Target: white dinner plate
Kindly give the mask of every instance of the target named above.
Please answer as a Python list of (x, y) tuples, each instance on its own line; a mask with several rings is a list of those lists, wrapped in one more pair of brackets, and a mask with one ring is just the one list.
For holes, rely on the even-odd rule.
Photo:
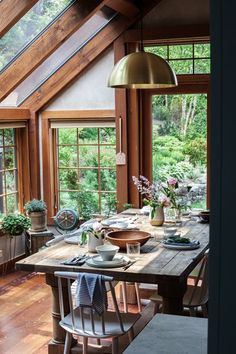
[(103, 220), (102, 219), (101, 224), (105, 226), (110, 226), (112, 224), (127, 222), (127, 218), (112, 218), (114, 219), (109, 219)]
[(86, 264), (87, 264), (92, 267), (101, 268), (112, 268), (124, 266), (131, 260), (126, 256), (120, 255), (116, 255), (112, 261), (105, 261), (99, 262), (98, 259), (99, 256), (96, 255), (86, 260)]
[(121, 222), (123, 223), (116, 223), (112, 224), (108, 227), (113, 228), (114, 228), (122, 230), (131, 230), (137, 227), (135, 226), (137, 225), (132, 224), (128, 224)]
[(173, 243), (165, 241), (163, 241), (162, 246), (169, 249), (184, 250), (191, 250), (196, 249), (200, 247), (200, 242), (198, 241), (193, 241), (187, 244), (185, 243)]

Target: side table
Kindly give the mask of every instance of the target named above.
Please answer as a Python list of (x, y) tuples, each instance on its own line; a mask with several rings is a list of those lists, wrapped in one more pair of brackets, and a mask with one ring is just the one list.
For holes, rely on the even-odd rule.
[(54, 238), (54, 236), (53, 232), (47, 230), (45, 231), (41, 231), (37, 232), (28, 230), (26, 231), (25, 244), (25, 248), (26, 256), (28, 256), (39, 251), (39, 249), (45, 245), (47, 241), (48, 241)]

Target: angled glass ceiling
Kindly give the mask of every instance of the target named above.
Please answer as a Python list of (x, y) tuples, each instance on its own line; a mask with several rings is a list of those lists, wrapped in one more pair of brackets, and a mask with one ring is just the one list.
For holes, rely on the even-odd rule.
[(3, 71), (34, 41), (55, 21), (77, 0), (39, 0), (1, 39), (0, 40), (0, 73)]
[(13, 106), (19, 106), (51, 76), (74, 55), (82, 48), (114, 18), (117, 13), (109, 9), (109, 12), (106, 7), (104, 7), (90, 18), (87, 22), (68, 39), (36, 69), (10, 94), (0, 103), (0, 107)]

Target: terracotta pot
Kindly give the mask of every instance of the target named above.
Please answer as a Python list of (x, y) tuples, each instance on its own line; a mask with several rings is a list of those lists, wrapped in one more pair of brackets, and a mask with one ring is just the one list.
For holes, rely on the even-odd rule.
[(29, 216), (31, 220), (31, 226), (30, 231), (34, 231), (38, 232), (39, 231), (43, 231), (47, 230), (47, 211), (42, 211), (40, 212), (33, 212), (29, 213)]
[(164, 212), (163, 207), (156, 207), (154, 210), (154, 212), (151, 208), (149, 215), (149, 218), (151, 225), (156, 226), (162, 226), (164, 222)]

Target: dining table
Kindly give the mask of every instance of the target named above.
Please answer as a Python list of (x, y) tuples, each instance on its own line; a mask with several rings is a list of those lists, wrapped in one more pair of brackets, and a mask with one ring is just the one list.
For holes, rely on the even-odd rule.
[[(174, 225), (172, 220), (166, 220), (162, 226), (151, 226), (148, 215), (143, 214), (141, 209), (128, 209), (110, 218), (115, 221), (117, 218), (121, 218), (132, 224), (133, 228), (150, 233), (150, 238), (141, 248), (139, 257), (127, 267), (122, 266), (110, 268), (109, 267), (91, 266), (85, 262), (83, 265), (68, 265), (64, 264), (65, 261), (74, 257), (79, 254), (85, 254), (92, 257), (95, 254), (88, 254), (86, 245), (80, 246), (79, 244), (69, 243), (67, 238), (58, 242), (51, 246), (44, 249), (17, 262), (16, 263), (16, 269), (33, 272), (41, 272), (45, 273), (45, 279), (47, 284), (51, 287), (52, 292), (52, 320), (53, 324), (52, 328), (52, 340), (49, 344), (48, 349), (49, 354), (61, 353), (61, 347), (65, 340), (65, 331), (59, 326), (60, 316), (58, 293), (58, 283), (54, 273), (56, 271), (63, 271), (86, 272), (106, 275), (111, 276), (118, 281), (142, 283), (153, 284), (157, 284), (157, 290), (163, 301), (162, 312), (167, 314), (180, 315), (183, 311), (183, 297), (187, 287), (187, 279), (189, 275), (204, 255), (209, 246), (209, 223), (202, 222), (196, 217), (186, 217), (182, 219), (182, 224), (177, 226), (182, 238), (186, 237), (190, 239), (199, 241), (199, 247), (195, 249), (167, 248), (163, 241), (164, 230), (166, 227)], [(126, 256), (126, 250), (120, 250), (119, 254)], [(110, 231), (109, 224), (106, 232)]]

